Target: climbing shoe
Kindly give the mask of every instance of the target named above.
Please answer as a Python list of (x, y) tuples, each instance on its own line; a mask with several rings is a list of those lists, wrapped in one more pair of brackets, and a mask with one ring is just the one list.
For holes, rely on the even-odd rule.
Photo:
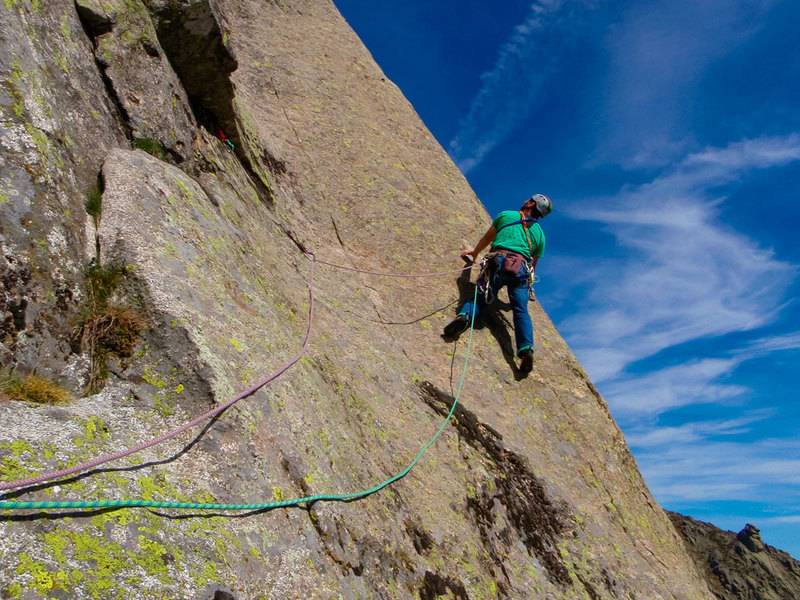
[(529, 348), (520, 353), (520, 371), (524, 373), (528, 373), (532, 371), (533, 365), (533, 350)]
[(467, 329), (469, 324), (466, 315), (458, 315), (455, 319), (445, 326), (442, 336), (450, 338), (455, 337)]

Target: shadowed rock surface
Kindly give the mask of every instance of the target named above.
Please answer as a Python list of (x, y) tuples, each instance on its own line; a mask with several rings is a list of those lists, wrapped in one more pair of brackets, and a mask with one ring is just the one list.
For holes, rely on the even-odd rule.
[[(376, 271), (416, 273), (458, 269), (458, 254), (485, 231), (489, 217), (463, 177), (328, 0), (76, 0), (6, 0), (0, 7), (0, 283), (0, 358), (5, 369), (46, 378), (69, 389), (76, 399), (61, 407), (0, 399), (0, 481), (14, 481), (138, 445), (203, 413), (272, 372), (300, 351), (309, 323), (311, 265), (295, 239), (329, 262)], [(534, 371), (525, 379), (514, 368), (508, 310), (501, 306), (487, 326), (475, 330), (470, 365), (455, 419), (407, 478), (363, 500), (245, 514), (134, 509), (5, 513), (0, 516), (0, 598), (255, 598), (602, 598), (706, 600), (712, 595), (671, 523), (652, 497), (605, 403), (539, 305), (532, 305), (537, 348)], [(470, 274), (417, 280), (380, 277), (316, 266), (314, 327), (307, 353), (289, 372), (207, 424), (136, 455), (66, 480), (7, 493), (3, 499), (43, 500), (135, 499), (247, 504), (319, 493), (343, 493), (369, 488), (402, 470), (434, 434), (453, 400), (466, 350), (465, 342), (447, 343), (438, 336), (461, 296), (471, 293)], [(143, 329), (104, 328), (111, 340), (86, 334), (100, 308), (135, 312)], [(102, 365), (108, 365), (100, 391), (83, 394)], [(98, 338), (112, 349), (100, 361)], [(102, 210), (84, 204), (100, 193)]]
[(668, 512), (670, 518), (685, 540), (697, 563), (705, 572), (714, 596), (720, 600), (794, 600), (800, 597), (800, 562), (784, 552), (763, 543), (758, 527), (748, 524), (738, 534), (720, 529), (711, 524), (696, 520), (680, 514)]

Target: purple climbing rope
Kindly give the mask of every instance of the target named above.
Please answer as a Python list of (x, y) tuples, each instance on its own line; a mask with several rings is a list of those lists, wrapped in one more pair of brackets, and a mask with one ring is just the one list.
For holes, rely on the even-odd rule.
[(461, 273), (474, 267), (474, 264), (469, 265), (460, 269), (442, 272), (417, 274), (402, 274), (358, 269), (353, 267), (349, 267), (333, 263), (318, 259), (316, 259), (316, 262), (339, 269), (344, 270), (361, 273), (382, 276), (402, 278), (416, 278), (433, 277)]
[(313, 324), (314, 298), (314, 275), (316, 259), (309, 253), (311, 260), (311, 267), (309, 287), (310, 300), (308, 329), (305, 340), (299, 353), (273, 373), (249, 388), (241, 392), (225, 403), (193, 419), (187, 423), (171, 431), (151, 440), (117, 453), (100, 457), (73, 467), (47, 473), (27, 479), (0, 483), (0, 491), (30, 486), (70, 476), (131, 455), (175, 437), (202, 422), (215, 417), (240, 400), (251, 395), (264, 386), (277, 378), (302, 358), (307, 350), (310, 342)]
[(310, 300), (308, 329), (305, 340), (298, 354), (274, 372), (249, 388), (241, 392), (223, 404), (208, 411), (177, 428), (151, 440), (117, 453), (100, 457), (72, 467), (42, 474), (38, 476), (16, 481), (0, 482), (0, 492), (23, 487), (27, 487), (63, 478), (96, 468), (101, 465), (135, 454), (179, 435), (199, 424), (218, 415), (240, 400), (249, 396), (277, 378), (300, 360), (305, 354), (309, 346), (313, 327), (314, 301), (314, 281), (315, 267), (317, 263), (348, 271), (381, 276), (414, 278), (431, 277), (461, 273), (472, 268), (473, 264), (457, 270), (435, 273), (413, 274), (400, 274), (357, 269), (317, 259), (314, 254), (289, 235), (301, 251), (310, 259), (311, 265), (309, 287)]

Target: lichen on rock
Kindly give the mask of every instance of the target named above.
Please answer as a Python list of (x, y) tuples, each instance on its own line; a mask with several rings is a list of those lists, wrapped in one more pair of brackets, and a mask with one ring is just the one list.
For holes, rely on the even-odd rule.
[[(459, 298), (473, 290), (469, 274), (422, 281), (353, 273), (315, 262), (307, 255), (350, 268), (406, 274), (458, 268), (457, 249), (484, 229), (489, 218), (467, 182), (396, 88), (385, 76), (329, 0), (262, 2), (223, 0), (27, 0), (0, 5), (5, 27), (0, 42), (2, 73), (0, 151), (0, 354), (21, 373), (37, 371), (80, 391), (88, 375), (89, 353), (74, 341), (82, 307), (91, 294), (84, 277), (90, 265), (122, 265), (126, 275), (115, 295), (146, 315), (147, 323), (123, 356), (110, 357), (105, 384), (61, 407), (0, 401), (0, 481), (13, 481), (75, 465), (146, 442), (224, 403), (297, 357), (291, 369), (211, 420), (135, 455), (65, 479), (5, 493), (2, 499), (126, 499), (248, 504), (320, 493), (346, 493), (370, 488), (403, 470), (437, 431), (453, 398), (466, 347), (447, 344), (437, 335)], [(454, 420), (404, 479), (362, 500), (247, 513), (126, 509), (85, 511), (4, 512), (0, 517), (0, 595), (12, 598), (437, 598), (709, 598), (709, 589), (670, 522), (652, 498), (605, 403), (539, 305), (532, 308), (538, 345), (535, 371), (524, 380), (509, 366), (509, 319), (501, 306), (485, 327), (474, 331), (467, 375)], [(86, 212), (84, 202), (92, 189), (100, 192), (103, 211)]]

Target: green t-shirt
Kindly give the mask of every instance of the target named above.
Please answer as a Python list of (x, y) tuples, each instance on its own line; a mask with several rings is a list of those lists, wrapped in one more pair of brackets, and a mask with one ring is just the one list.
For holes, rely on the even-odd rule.
[[(498, 232), (491, 246), (492, 250), (502, 249), (518, 253), (531, 260), (531, 254), (522, 223), (503, 227), (505, 225), (519, 221), (522, 217), (519, 211), (502, 211), (494, 220), (492, 224)], [(533, 251), (534, 256), (542, 257), (545, 249), (545, 237), (542, 229), (538, 223), (529, 223), (527, 225), (528, 235), (530, 239), (530, 247)]]

